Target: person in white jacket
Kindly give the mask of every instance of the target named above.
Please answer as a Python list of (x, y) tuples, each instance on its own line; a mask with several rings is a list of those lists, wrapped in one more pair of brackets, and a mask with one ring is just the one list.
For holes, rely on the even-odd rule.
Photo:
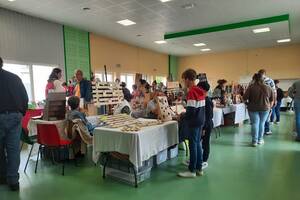
[(49, 77), (48, 82), (46, 86), (45, 93), (46, 99), (47, 97), (49, 92), (66, 92), (65, 86), (64, 88), (63, 86), (63, 82), (61, 81), (62, 75), (62, 70), (59, 68), (54, 68), (51, 73)]

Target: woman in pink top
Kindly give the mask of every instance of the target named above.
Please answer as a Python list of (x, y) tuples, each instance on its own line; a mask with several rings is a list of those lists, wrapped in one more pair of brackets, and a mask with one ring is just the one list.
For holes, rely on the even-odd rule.
[(62, 70), (58, 68), (54, 68), (52, 72), (49, 77), (48, 82), (46, 86), (45, 93), (46, 99), (47, 97), (49, 92), (66, 92), (66, 89), (62, 86), (63, 82), (59, 80), (62, 78)]

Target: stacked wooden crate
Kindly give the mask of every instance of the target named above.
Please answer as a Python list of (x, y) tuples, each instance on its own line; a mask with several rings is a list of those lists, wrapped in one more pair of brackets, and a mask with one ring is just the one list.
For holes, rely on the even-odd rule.
[(93, 99), (96, 106), (109, 105), (114, 105), (118, 104), (122, 102), (124, 98), (123, 92), (121, 86), (115, 83), (107, 82), (95, 82), (97, 83), (93, 83), (92, 87), (93, 91)]
[(179, 91), (179, 82), (167, 82), (167, 91), (168, 95), (174, 94), (176, 96)]

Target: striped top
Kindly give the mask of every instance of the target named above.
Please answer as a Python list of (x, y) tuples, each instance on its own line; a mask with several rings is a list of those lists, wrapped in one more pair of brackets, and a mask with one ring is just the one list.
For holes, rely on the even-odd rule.
[(196, 86), (192, 86), (189, 90), (187, 96), (187, 97), (186, 118), (190, 127), (201, 127), (204, 125), (205, 121), (205, 96), (204, 91), (200, 88)]

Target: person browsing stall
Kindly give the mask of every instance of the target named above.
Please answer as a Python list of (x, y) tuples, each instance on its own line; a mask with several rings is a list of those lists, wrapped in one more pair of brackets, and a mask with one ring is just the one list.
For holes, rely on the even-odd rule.
[(278, 87), (280, 86), (279, 85), (280, 81), (278, 80), (274, 80), (275, 85), (276, 89), (277, 97), (276, 105), (273, 106), (271, 117), (270, 119), (271, 123), (273, 123), (276, 115), (276, 119), (275, 124), (279, 124), (280, 122), (280, 110), (282, 102), (282, 100), (284, 97), (284, 93), (282, 89)]
[(223, 79), (219, 80), (218, 80), (217, 84), (218, 82), (218, 84), (214, 90), (213, 93), (212, 97), (216, 99), (220, 99), (220, 100), (223, 105), (225, 102), (226, 86), (227, 80)]
[(213, 127), (213, 111), (214, 105), (211, 99), (208, 95), (209, 89), (210, 91), (210, 86), (208, 82), (206, 81), (204, 82), (199, 82), (197, 86), (203, 89), (205, 93), (205, 122), (202, 133), (202, 143), (203, 155), (203, 159), (202, 168), (204, 169), (208, 167), (208, 160), (210, 152), (210, 140), (211, 134)]
[(201, 133), (205, 120), (205, 96), (204, 91), (200, 88), (196, 86), (195, 81), (197, 76), (196, 71), (192, 69), (188, 69), (182, 74), (182, 78), (188, 90), (187, 97), (186, 95), (187, 101), (186, 112), (184, 115), (184, 122), (182, 123), (187, 123), (187, 126), (184, 126), (187, 128), (189, 145), (190, 156), (189, 171), (179, 173), (178, 176), (186, 178), (194, 178), (198, 175), (199, 176), (203, 176), (202, 165), (202, 156), (201, 137)]
[(66, 88), (63, 86), (63, 82), (61, 81), (62, 75), (62, 70), (59, 68), (54, 68), (51, 73), (49, 77), (48, 82), (46, 86), (45, 93), (45, 95), (46, 99), (50, 91), (51, 92), (55, 92), (53, 93), (60, 92), (66, 92)]
[[(258, 75), (259, 74), (262, 76), (264, 84), (270, 87), (272, 90), (274, 94), (274, 101), (272, 105), (271, 104), (271, 108), (275, 105), (274, 104), (276, 105), (277, 93), (276, 87), (274, 82), (273, 79), (269, 78), (266, 74), (267, 74), (265, 69), (262, 69), (258, 71)], [(272, 109), (271, 109), (269, 114), (267, 119), (265, 123), (265, 131), (264, 129), (265, 135), (271, 135), (272, 133), (271, 129), (270, 128), (270, 118), (272, 111)]]
[(264, 143), (264, 132), (265, 124), (266, 122), (273, 104), (274, 98), (274, 93), (270, 87), (265, 84), (264, 85), (264, 80), (262, 75), (260, 73), (256, 73), (253, 77), (253, 82), (247, 89), (243, 97), (244, 101), (246, 102), (249, 113), (251, 124), (252, 142), (252, 146), (256, 147), (258, 145), (263, 145)]
[[(12, 191), (19, 191), (19, 173), (18, 173), (20, 162), (20, 148), (19, 146), (22, 127), (21, 126), (22, 117), (24, 116), (27, 110), (28, 106), (28, 96), (25, 88), (23, 84), (21, 79), (16, 75), (7, 71), (3, 70), (3, 61), (0, 56), (0, 89), (1, 93), (0, 104), (0, 185), (5, 184), (9, 186)], [(2, 193), (0, 196), (2, 197)]]
[(132, 96), (129, 89), (126, 87), (126, 83), (125, 82), (121, 82), (120, 86), (122, 87), (122, 91), (124, 96), (124, 98), (127, 102), (131, 102)]
[(91, 82), (83, 78), (83, 73), (80, 69), (76, 70), (75, 75), (77, 82), (74, 91), (74, 95), (80, 98), (83, 98), (85, 103), (90, 103), (92, 100), (92, 89)]
[(294, 102), (295, 119), (296, 121), (296, 129), (297, 135), (295, 140), (298, 142), (300, 142), (300, 80), (298, 80), (289, 88), (288, 92), (290, 97), (293, 98)]

